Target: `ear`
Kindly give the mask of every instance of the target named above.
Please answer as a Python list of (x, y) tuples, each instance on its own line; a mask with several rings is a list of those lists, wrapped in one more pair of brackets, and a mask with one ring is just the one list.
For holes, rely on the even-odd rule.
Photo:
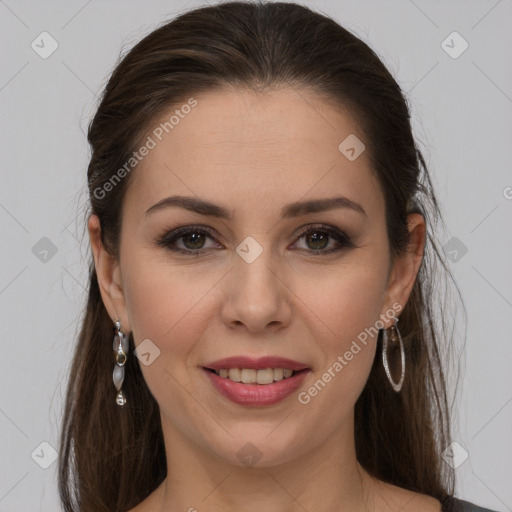
[(114, 256), (109, 253), (104, 246), (101, 239), (101, 228), (98, 216), (93, 214), (89, 217), (88, 224), (89, 235), (99, 287), (102, 299), (106, 309), (114, 324), (119, 319), (121, 323), (121, 330), (126, 333), (131, 331), (129, 323), (125, 298), (122, 283), (122, 278), (119, 263)]
[[(415, 282), (424, 254), (424, 249), (426, 237), (426, 226), (424, 217), (416, 212), (408, 215), (409, 242), (403, 254), (396, 258), (389, 275), (388, 283), (385, 295), (386, 297), (384, 302), (386, 309), (390, 309), (393, 304), (400, 304), (400, 312), (405, 305), (409, 297)], [(384, 327), (389, 327), (393, 324), (391, 318)]]

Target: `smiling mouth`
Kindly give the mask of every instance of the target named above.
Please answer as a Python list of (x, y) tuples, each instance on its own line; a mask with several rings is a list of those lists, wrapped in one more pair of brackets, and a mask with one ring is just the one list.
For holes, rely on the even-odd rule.
[(221, 377), (238, 383), (249, 384), (259, 384), (264, 385), (285, 380), (299, 373), (307, 372), (310, 369), (305, 369), (298, 371), (290, 369), (282, 368), (250, 369), (240, 368), (220, 369), (216, 370), (204, 367), (205, 369)]

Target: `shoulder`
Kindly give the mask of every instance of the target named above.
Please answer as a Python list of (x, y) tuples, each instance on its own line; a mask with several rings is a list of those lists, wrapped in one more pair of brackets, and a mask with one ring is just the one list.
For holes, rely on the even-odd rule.
[(467, 501), (458, 499), (456, 498), (452, 498), (453, 505), (453, 512), (497, 512), (497, 511), (482, 507)]
[(387, 512), (394, 512), (399, 509), (402, 512), (442, 512), (441, 502), (435, 498), (426, 494), (413, 491), (381, 481), (376, 481), (376, 486), (373, 496), (373, 503), (376, 510)]
[(402, 512), (498, 512), (452, 496), (445, 499), (442, 503), (437, 499), (429, 495), (416, 492), (386, 483), (379, 481), (378, 486), (379, 491), (375, 494), (377, 509), (387, 512), (398, 510)]

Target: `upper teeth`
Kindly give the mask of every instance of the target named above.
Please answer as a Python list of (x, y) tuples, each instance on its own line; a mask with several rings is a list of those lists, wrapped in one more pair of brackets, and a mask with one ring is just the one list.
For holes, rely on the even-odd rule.
[(293, 370), (280, 368), (270, 368), (258, 370), (254, 369), (248, 369), (232, 368), (230, 369), (225, 369), (215, 370), (215, 373), (221, 377), (228, 378), (236, 382), (240, 382), (248, 384), (269, 384), (275, 381), (279, 381), (292, 375)]

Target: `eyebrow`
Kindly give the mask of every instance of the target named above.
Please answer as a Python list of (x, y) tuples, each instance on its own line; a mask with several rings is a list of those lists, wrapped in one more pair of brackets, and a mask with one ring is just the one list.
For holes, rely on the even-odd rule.
[[(343, 196), (337, 196), (329, 198), (323, 198), (294, 202), (284, 206), (281, 210), (281, 218), (291, 218), (303, 215), (331, 210), (344, 208), (353, 210), (367, 216), (366, 212), (360, 204)], [(227, 209), (206, 200), (193, 197), (175, 195), (163, 199), (152, 206), (145, 212), (145, 216), (167, 208), (178, 207), (206, 216), (210, 216), (222, 219), (232, 220), (233, 216)]]

